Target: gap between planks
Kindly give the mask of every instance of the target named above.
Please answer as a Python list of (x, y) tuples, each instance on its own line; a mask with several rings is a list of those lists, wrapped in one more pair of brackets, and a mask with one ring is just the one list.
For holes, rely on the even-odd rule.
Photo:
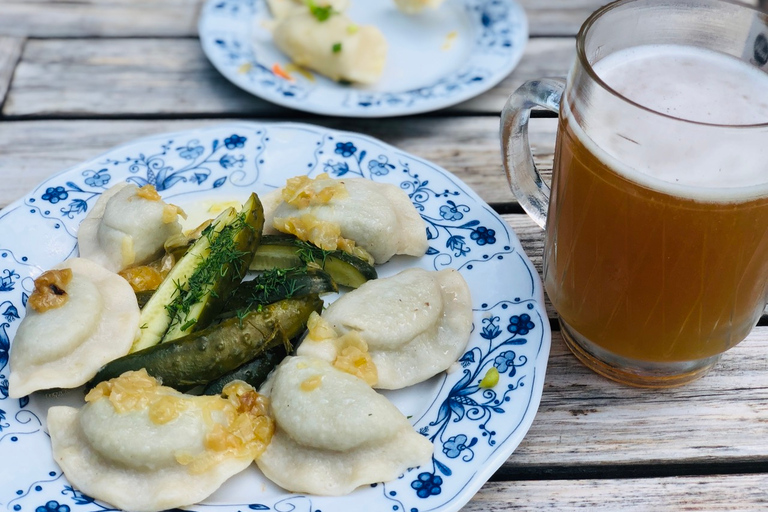
[(683, 511), (714, 512), (736, 511), (747, 512), (763, 512), (768, 509), (768, 473), (749, 475), (716, 475), (700, 477), (685, 477), (637, 479), (595, 480), (590, 479), (559, 481), (489, 482), (478, 492), (462, 510), (462, 512), (488, 512), (538, 510), (556, 510), (560, 512), (571, 512), (587, 510), (595, 512), (649, 512)]
[[(189, 117), (200, 116), (270, 116), (295, 116), (296, 112), (261, 100), (231, 84), (212, 66), (203, 53), (198, 41), (193, 39), (106, 39), (94, 44), (93, 40), (34, 39), (27, 42), (2, 112), (4, 116), (14, 118), (87, 118), (131, 116)], [(484, 94), (436, 114), (441, 116), (486, 114), (497, 116), (509, 95), (526, 80), (548, 76), (565, 76), (575, 53), (573, 38), (536, 38), (530, 40), (520, 63), (508, 77)]]
[[(0, 5), (0, 33), (36, 37), (191, 37), (197, 36), (197, 22), (203, 0), (81, 0), (75, 2), (65, 2), (58, 0), (1, 0)], [(533, 35), (550, 35), (573, 36), (590, 13), (604, 4), (609, 0), (519, 0), (520, 4), (525, 8), (529, 22), (529, 32)]]

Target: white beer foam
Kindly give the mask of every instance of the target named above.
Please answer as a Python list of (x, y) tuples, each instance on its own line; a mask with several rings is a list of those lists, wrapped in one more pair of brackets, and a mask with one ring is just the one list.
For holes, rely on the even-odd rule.
[(736, 58), (706, 49), (676, 45), (648, 45), (630, 48), (608, 55), (592, 67), (606, 84), (623, 96), (649, 109), (685, 120), (709, 124), (746, 125), (768, 123), (768, 74)]
[[(672, 194), (703, 201), (732, 202), (768, 195), (768, 127), (743, 129), (744, 125), (768, 124), (768, 74), (731, 56), (698, 48), (675, 45), (648, 45), (621, 50), (604, 58), (594, 65), (594, 70), (606, 84), (624, 97), (664, 116), (648, 116), (642, 109), (627, 108), (618, 112), (596, 105), (585, 111), (586, 124), (580, 130), (566, 107), (569, 124), (595, 155), (621, 174), (648, 187)], [(664, 117), (669, 116), (689, 122)]]

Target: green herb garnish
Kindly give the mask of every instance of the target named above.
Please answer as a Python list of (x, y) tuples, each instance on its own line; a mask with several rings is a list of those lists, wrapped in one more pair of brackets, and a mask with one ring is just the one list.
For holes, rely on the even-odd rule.
[[(232, 222), (228, 224), (218, 233), (210, 226), (203, 231), (202, 236), (207, 237), (210, 244), (209, 254), (195, 270), (184, 285), (176, 283), (176, 295), (172, 301), (165, 306), (171, 319), (170, 325), (179, 324), (184, 321), (181, 330), (186, 330), (194, 325), (197, 319), (185, 321), (192, 307), (202, 299), (206, 293), (212, 293), (210, 286), (217, 282), (232, 267), (239, 272), (240, 266), (236, 264), (246, 253), (237, 249), (235, 238), (238, 233), (244, 229), (254, 229), (245, 222), (245, 213), (240, 213)], [(237, 278), (243, 278), (239, 274)]]
[[(303, 263), (308, 264), (314, 263), (323, 268), (325, 267), (327, 257), (331, 254), (332, 251), (328, 251), (318, 247), (308, 242), (296, 239), (294, 243), (298, 248), (297, 255)], [(319, 250), (322, 255), (322, 262), (316, 262), (315, 254)]]
[(335, 53), (340, 53), (342, 49), (342, 43), (340, 42), (333, 44), (332, 48), (332, 52)]
[(319, 22), (323, 22), (330, 18), (330, 16), (337, 13), (331, 5), (322, 6), (318, 6), (313, 0), (307, 0), (306, 3), (311, 13)]

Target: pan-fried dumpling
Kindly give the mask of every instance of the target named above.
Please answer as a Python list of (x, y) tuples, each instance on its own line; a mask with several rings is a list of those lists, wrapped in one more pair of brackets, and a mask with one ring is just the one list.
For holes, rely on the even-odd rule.
[(373, 25), (358, 26), (344, 14), (334, 13), (322, 21), (308, 9), (293, 12), (279, 20), (273, 31), (273, 43), (296, 64), (316, 71), (336, 81), (342, 80), (364, 84), (375, 83), (382, 75), (386, 61), (388, 45), (381, 31)]
[(95, 375), (101, 366), (128, 353), (139, 328), (139, 310), (133, 289), (123, 278), (86, 259), (77, 258), (68, 260), (40, 276), (35, 282), (36, 289), (28, 299), (26, 316), (20, 325), (13, 342), (10, 355), (9, 397), (19, 398), (37, 390), (56, 388), (72, 388), (82, 385)]
[(80, 409), (60, 406), (49, 408), (48, 423), (54, 458), (72, 485), (88, 495), (131, 512), (151, 512), (188, 505), (201, 501), (214, 492), (224, 481), (248, 467), (269, 441), (274, 429), (273, 422), (267, 415), (267, 401), (245, 383), (237, 380), (223, 390), (226, 397), (186, 395), (161, 385), (143, 369), (100, 384), (86, 396), (87, 404)]
[(303, 357), (288, 357), (280, 364), (261, 391), (270, 397), (271, 409), (276, 425), (272, 441), (256, 462), (266, 477), (289, 491), (326, 495), (344, 495), (363, 485), (392, 480), (409, 468), (429, 463), (434, 446), (424, 437), (416, 432), (402, 413), (383, 396), (378, 394), (360, 379), (336, 369), (320, 359)]
[(81, 223), (78, 232), (78, 244), (81, 257), (90, 259), (114, 272), (133, 266), (149, 262), (162, 254), (164, 243), (170, 236), (180, 234), (182, 229), (178, 219), (180, 209), (163, 201), (150, 184), (140, 188), (133, 184), (125, 182), (116, 185), (107, 190), (99, 199), (92, 210)]
[[(276, 19), (281, 19), (293, 12), (297, 10), (307, 10), (308, 8), (304, 0), (268, 0), (267, 2), (273, 17)], [(349, 0), (318, 0), (314, 4), (321, 8), (329, 7), (336, 12), (343, 12), (349, 7)]]
[[(470, 292), (467, 283), (458, 271), (451, 269), (432, 271), (412, 268), (391, 277), (369, 281), (357, 289), (346, 294), (330, 305), (322, 314), (322, 318), (339, 335), (357, 334), (365, 343), (378, 375), (378, 382), (373, 386), (382, 389), (397, 389), (421, 382), (445, 370), (461, 356), (467, 345), (472, 327), (472, 312)], [(338, 338), (320, 326), (311, 330), (297, 350), (297, 354), (319, 357), (334, 364), (341, 357), (343, 362), (345, 349), (349, 350), (344, 337)]]
[(357, 247), (364, 249), (373, 259), (375, 263), (384, 263), (396, 254), (423, 256), (428, 248), (425, 224), (405, 192), (394, 185), (376, 182), (362, 178), (342, 179), (332, 179), (325, 173), (314, 179), (303, 176), (289, 179), (286, 187), (282, 189), (282, 200), (273, 212), (265, 212), (266, 221), (279, 231), (293, 234), (326, 250), (342, 249), (354, 254)]
[(410, 14), (415, 14), (427, 7), (435, 9), (439, 7), (445, 0), (395, 0), (397, 7), (404, 12)]

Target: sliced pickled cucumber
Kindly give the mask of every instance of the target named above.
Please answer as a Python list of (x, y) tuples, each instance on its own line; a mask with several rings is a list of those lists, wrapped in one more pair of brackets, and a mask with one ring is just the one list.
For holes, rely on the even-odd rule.
[(227, 301), (220, 317), (233, 316), (237, 314), (241, 315), (246, 311), (284, 299), (301, 297), (313, 294), (319, 295), (337, 292), (338, 287), (329, 274), (319, 269), (304, 268), (284, 269), (272, 269), (264, 272), (252, 280), (241, 283)]
[[(232, 371), (225, 374), (206, 385), (202, 392), (205, 395), (220, 395), (226, 385), (236, 380), (240, 380), (245, 382), (257, 389), (261, 386), (271, 372), (291, 351), (290, 342), (286, 345), (282, 344), (277, 344), (266, 350), (255, 358)], [(281, 332), (278, 336), (285, 337)]]
[(100, 382), (117, 377), (125, 372), (145, 368), (149, 374), (161, 380), (163, 384), (183, 391), (199, 385), (204, 385), (237, 368), (267, 350), (301, 334), (312, 311), (318, 312), (322, 311), (323, 301), (316, 295), (301, 298), (284, 300), (248, 313), (243, 317), (234, 317), (221, 323), (172, 341), (156, 345), (114, 360), (103, 367), (87, 386), (92, 387)]
[(257, 196), (253, 193), (239, 213), (230, 208), (221, 213), (195, 242), (173, 268), (143, 308), (140, 323), (141, 331), (130, 352), (135, 352), (152, 346), (162, 341), (167, 342), (206, 327), (221, 310), (227, 297), (242, 280), (252, 259), (254, 251), (260, 240), (264, 219), (262, 206)]
[(356, 288), (368, 280), (377, 278), (377, 273), (374, 267), (366, 261), (340, 250), (330, 251), (323, 250), (309, 243), (301, 241), (290, 235), (265, 235), (257, 249), (250, 267), (251, 270), (264, 270), (272, 268), (279, 268), (286, 269), (303, 265), (316, 265), (328, 273), (338, 285)]

